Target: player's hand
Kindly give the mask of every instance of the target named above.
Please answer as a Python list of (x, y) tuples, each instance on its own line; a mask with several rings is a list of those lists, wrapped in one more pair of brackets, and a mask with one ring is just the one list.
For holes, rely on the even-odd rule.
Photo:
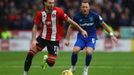
[(88, 37), (88, 35), (86, 31), (84, 30), (81, 32), (84, 37)]
[(31, 43), (31, 48), (35, 47), (36, 43), (36, 40), (33, 40)]
[(115, 36), (111, 36), (111, 39), (115, 46), (116, 47), (118, 47), (118, 40)]
[(65, 45), (68, 46), (70, 45), (70, 41), (68, 39), (66, 42), (65, 40)]

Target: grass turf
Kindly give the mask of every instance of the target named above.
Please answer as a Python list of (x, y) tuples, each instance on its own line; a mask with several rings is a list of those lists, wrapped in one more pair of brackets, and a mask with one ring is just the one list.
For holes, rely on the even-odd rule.
[[(134, 75), (134, 53), (124, 52), (109, 52), (111, 53), (103, 52), (94, 52), (93, 54), (93, 58), (90, 66), (89, 75)], [(66, 69), (69, 69), (70, 65), (70, 60), (71, 52), (59, 52), (59, 54), (58, 58), (54, 67), (49, 67), (45, 70), (42, 70), (40, 66), (42, 62), (42, 57), (43, 59), (44, 52), (41, 52), (37, 54), (33, 60), (33, 62), (31, 68), (29, 72), (29, 75), (61, 75), (61, 72)], [(0, 52), (0, 75), (23, 75), (23, 66), (25, 58), (27, 53), (25, 52)], [(82, 75), (82, 73), (85, 61), (85, 53), (81, 52), (80, 53), (78, 59), (77, 68), (75, 73), (73, 74), (76, 75)], [(45, 53), (46, 55), (46, 52)]]

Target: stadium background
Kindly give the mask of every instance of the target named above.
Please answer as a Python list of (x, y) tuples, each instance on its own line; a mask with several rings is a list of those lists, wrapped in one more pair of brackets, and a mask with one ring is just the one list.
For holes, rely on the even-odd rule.
[[(97, 33), (98, 38), (95, 52), (93, 60), (91, 64), (91, 75), (132, 75), (134, 74), (133, 70), (134, 70), (134, 21), (134, 9), (133, 11), (134, 4), (134, 0), (90, 0), (91, 6), (92, 11), (94, 11), (98, 13), (103, 17), (105, 21), (114, 31), (119, 40), (119, 47), (115, 48), (112, 44), (112, 43), (109, 39), (109, 37), (101, 27), (96, 27), (98, 28)], [(31, 38), (31, 31), (33, 24), (34, 14), (35, 16), (36, 11), (42, 8), (41, 0), (0, 0), (0, 75), (19, 75), (23, 73), (23, 64), (25, 57), (26, 53), (28, 50), (30, 46)], [(31, 70), (31, 75), (36, 75), (39, 73), (42, 75), (45, 73), (47, 75), (60, 75), (61, 71), (68, 68), (70, 64), (69, 61), (71, 53), (70, 52), (76, 39), (75, 40), (77, 31), (71, 34), (73, 34), (70, 47), (66, 47), (64, 44), (65, 39), (62, 40), (60, 44), (61, 45), (60, 49), (61, 53), (59, 54), (59, 58), (55, 67), (51, 69), (55, 70), (57, 71), (53, 73), (52, 74), (50, 69), (44, 71), (41, 70), (39, 66), (41, 62), (44, 53), (41, 53), (36, 56), (34, 60), (32, 69)], [(71, 17), (78, 11), (81, 0), (54, 0), (56, 1), (56, 5), (64, 9), (67, 14)], [(78, 72), (75, 73), (75, 75), (79, 75), (82, 71), (83, 67), (82, 65), (84, 60), (84, 54), (83, 52), (79, 55), (81, 55), (78, 65)], [(66, 23), (65, 28), (65, 35), (68, 25)], [(61, 57), (64, 56), (66, 57)], [(67, 62), (62, 62), (65, 61)]]

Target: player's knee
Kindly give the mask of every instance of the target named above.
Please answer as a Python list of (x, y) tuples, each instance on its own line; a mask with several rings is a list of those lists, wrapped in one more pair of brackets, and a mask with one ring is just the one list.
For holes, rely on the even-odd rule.
[(80, 48), (78, 47), (74, 47), (73, 49), (73, 53), (77, 53), (76, 54), (80, 51)]
[(42, 48), (40, 46), (36, 45), (32, 48), (37, 52), (43, 51), (42, 50)]
[(92, 52), (86, 52), (86, 55), (92, 55)]
[(30, 49), (28, 53), (28, 55), (33, 56), (37, 54), (38, 52), (34, 49)]
[(88, 55), (92, 55), (93, 51), (93, 48), (87, 48), (86, 51), (87, 56)]
[(49, 53), (48, 57), (48, 61), (47, 59), (48, 64), (50, 67), (54, 66), (57, 56), (55, 55), (50, 55)]

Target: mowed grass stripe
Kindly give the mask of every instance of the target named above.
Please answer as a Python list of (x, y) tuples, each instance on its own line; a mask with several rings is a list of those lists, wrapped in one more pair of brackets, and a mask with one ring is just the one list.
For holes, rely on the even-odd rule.
[[(122, 69), (134, 69), (134, 67), (130, 66), (122, 66), (118, 67), (110, 66), (90, 66), (90, 68), (94, 68), (103, 69), (115, 69), (113, 68)], [(19, 68), (24, 68), (24, 66), (0, 66), (0, 68), (16, 68), (21, 69)], [(52, 68), (68, 68), (70, 66), (55, 66)], [(35, 66), (32, 66), (32, 68), (41, 68), (41, 67), (37, 65), (33, 65)], [(83, 68), (85, 66), (75, 66), (78, 68)]]

